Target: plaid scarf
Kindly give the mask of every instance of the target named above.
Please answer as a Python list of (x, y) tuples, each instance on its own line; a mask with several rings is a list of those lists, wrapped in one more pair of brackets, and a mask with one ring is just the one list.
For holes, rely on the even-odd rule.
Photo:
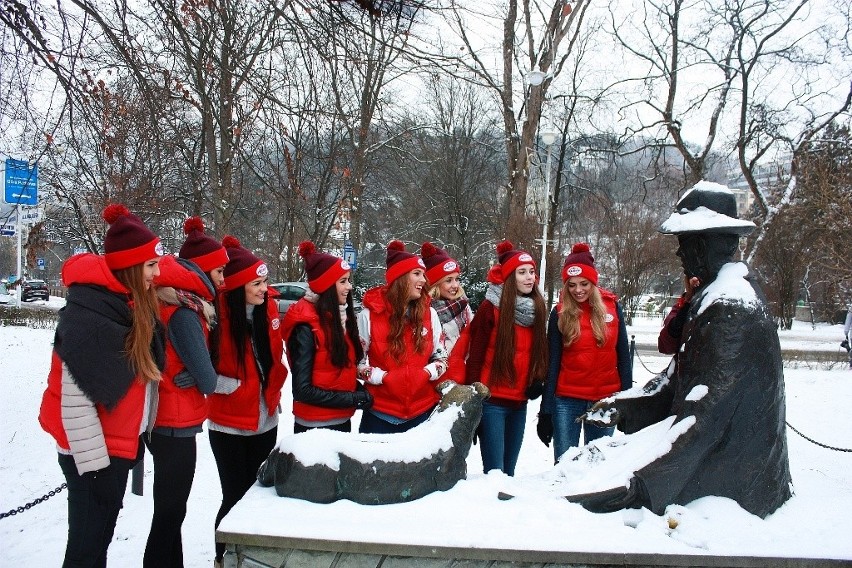
[(433, 299), (430, 305), (435, 309), (441, 323), (443, 332), (445, 336), (445, 340), (450, 346), (455, 343), (464, 327), (469, 323), (467, 308), (469, 304), (468, 298), (463, 296), (455, 300)]
[(164, 303), (187, 308), (199, 314), (206, 322), (211, 331), (216, 325), (216, 314), (213, 305), (192, 292), (172, 287), (164, 287), (157, 287), (157, 294), (159, 299)]

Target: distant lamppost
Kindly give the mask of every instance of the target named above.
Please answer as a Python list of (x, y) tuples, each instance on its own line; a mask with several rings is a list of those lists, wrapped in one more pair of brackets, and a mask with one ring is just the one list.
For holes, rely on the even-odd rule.
[(545, 291), (545, 282), (547, 251), (548, 240), (547, 240), (549, 221), (550, 191), (550, 187), (552, 147), (558, 138), (558, 133), (551, 130), (545, 130), (539, 134), (541, 140), (547, 147), (547, 155), (545, 177), (544, 200), (544, 214), (542, 226), (541, 248), (542, 252), (539, 270), (539, 284), (543, 295)]

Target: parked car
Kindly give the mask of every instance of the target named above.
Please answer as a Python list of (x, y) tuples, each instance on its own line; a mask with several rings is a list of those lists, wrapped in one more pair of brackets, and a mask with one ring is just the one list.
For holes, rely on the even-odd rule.
[(279, 294), (276, 298), (278, 305), (279, 314), (283, 316), (291, 305), (303, 297), (307, 290), (308, 286), (307, 282), (287, 282), (271, 284), (269, 287), (274, 289)]
[(49, 298), (49, 290), (47, 284), (44, 280), (31, 279), (22, 281), (20, 287), (20, 293), (21, 301), (25, 302), (35, 299), (41, 299), (47, 301)]

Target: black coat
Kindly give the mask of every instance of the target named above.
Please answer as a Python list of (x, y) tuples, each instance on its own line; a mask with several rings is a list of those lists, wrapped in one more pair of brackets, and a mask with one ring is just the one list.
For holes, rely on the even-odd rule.
[[(751, 272), (746, 279), (757, 296), (757, 304), (708, 300), (700, 291), (692, 303), (682, 336), (683, 347), (675, 357), (675, 366), (668, 379), (660, 378), (660, 388), (643, 397), (615, 401), (622, 418), (619, 428), (630, 433), (670, 416), (676, 416), (675, 423), (694, 417), (695, 423), (672, 444), (672, 450), (634, 473), (644, 486), (643, 505), (660, 515), (668, 504), (686, 504), (701, 497), (714, 495), (734, 499), (746, 510), (763, 518), (772, 513), (792, 495), (786, 436), (784, 383), (779, 341), (775, 325), (767, 309), (764, 297)], [(704, 390), (700, 385), (707, 387), (702, 397), (688, 396), (696, 386), (696, 394)]]

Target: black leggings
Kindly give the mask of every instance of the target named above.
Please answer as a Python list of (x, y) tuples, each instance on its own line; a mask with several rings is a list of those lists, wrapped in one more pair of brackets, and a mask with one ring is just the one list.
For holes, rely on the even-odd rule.
[(298, 423), (294, 423), (294, 434), (307, 432), (307, 431), (315, 429), (325, 429), (343, 432), (351, 432), (351, 419), (339, 424), (312, 427), (303, 425)]
[(77, 470), (73, 456), (59, 453), (58, 460), (66, 480), (68, 492), (68, 537), (63, 568), (91, 567), (106, 568), (108, 548), (113, 536), (118, 516), (122, 506), (129, 472), (135, 462), (140, 459), (144, 451), (144, 447), (140, 439), (137, 459), (130, 460), (111, 457), (109, 466), (101, 470), (80, 475)]
[(143, 568), (183, 568), (183, 559), (181, 529), (187, 510), (187, 504), (195, 473), (197, 452), (195, 435), (184, 437), (170, 436), (152, 433), (149, 441), (146, 436), (146, 445), (153, 458), (154, 470), (153, 495), (154, 507), (152, 522), (143, 558)]
[[(271, 430), (262, 434), (248, 436), (223, 433), (213, 430), (209, 431), (210, 444), (217, 466), (223, 499), (215, 520), (215, 527), (218, 528), (220, 521), (245, 494), (256, 481), (259, 466), (269, 455), (277, 442), (277, 426)], [(216, 542), (216, 560), (222, 560), (225, 550), (225, 544)]]

